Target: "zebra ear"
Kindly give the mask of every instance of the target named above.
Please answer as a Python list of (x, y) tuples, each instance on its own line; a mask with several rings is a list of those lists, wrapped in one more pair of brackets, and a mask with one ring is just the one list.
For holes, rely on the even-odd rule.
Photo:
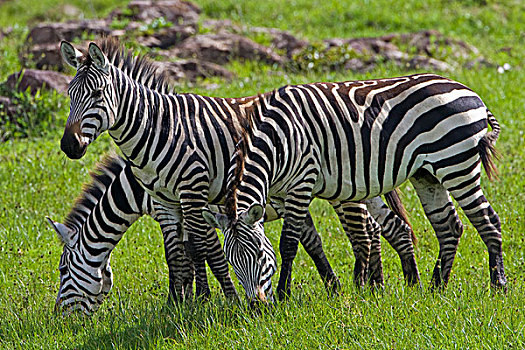
[(48, 222), (55, 231), (63, 243), (71, 246), (75, 243), (74, 241), (74, 237), (75, 231), (71, 229), (65, 225), (61, 223), (57, 222), (46, 216), (46, 218)]
[(242, 213), (239, 217), (240, 220), (244, 221), (247, 225), (252, 225), (263, 218), (264, 212), (264, 208), (262, 205), (258, 204), (253, 204), (248, 210)]
[(80, 58), (84, 55), (80, 51), (75, 48), (74, 48), (72, 44), (66, 41), (62, 41), (60, 45), (60, 48), (61, 54), (65, 62), (69, 65), (76, 69), (77, 69), (80, 64)]
[(211, 226), (215, 228), (217, 228), (223, 231), (228, 227), (229, 221), (226, 215), (219, 213), (213, 214), (215, 213), (213, 213), (207, 209), (203, 210), (202, 214), (206, 222)]
[(97, 68), (107, 73), (109, 69), (109, 61), (106, 56), (102, 51), (96, 44), (92, 42), (92, 43), (89, 44), (89, 55)]

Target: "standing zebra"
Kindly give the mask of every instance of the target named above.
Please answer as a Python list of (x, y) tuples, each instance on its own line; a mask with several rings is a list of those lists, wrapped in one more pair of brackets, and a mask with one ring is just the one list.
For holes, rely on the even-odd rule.
[[(106, 129), (120, 148), (130, 165), (133, 174), (145, 191), (165, 207), (180, 213), (181, 226), (196, 272), (196, 290), (198, 295), (207, 294), (205, 263), (207, 257), (206, 234), (209, 230), (202, 213), (207, 204), (220, 204), (224, 198), (228, 168), (238, 138), (237, 131), (242, 123), (248, 120), (244, 115), (245, 105), (252, 105), (257, 96), (240, 99), (214, 98), (190, 94), (168, 94), (163, 76), (154, 74), (155, 66), (145, 58), (133, 58), (130, 53), (126, 53), (113, 41), (105, 41), (102, 45), (103, 49), (91, 42), (87, 55), (82, 53), (66, 42), (61, 43), (61, 52), (66, 62), (78, 70), (69, 87), (71, 102), (70, 113), (61, 143), (61, 148), (68, 157), (75, 159), (83, 157), (88, 145)], [(320, 239), (308, 214), (301, 224), (306, 250), (313, 259), (327, 287), (332, 288), (337, 287), (337, 280), (323, 252)], [(403, 261), (410, 265), (407, 269), (413, 276), (408, 281), (419, 281), (408, 230), (399, 225), (403, 238), (398, 250)], [(260, 252), (259, 262), (275, 262), (275, 256), (271, 248)], [(275, 271), (276, 265), (268, 264), (267, 275), (271, 276)], [(360, 207), (361, 212), (367, 214), (366, 207)]]
[[(456, 199), (488, 248), (491, 286), (504, 288), (506, 284), (504, 272), (499, 218), (486, 199), (480, 186), (481, 163), (490, 179), (496, 168), (491, 159), (500, 129), (498, 123), (477, 94), (460, 83), (432, 74), (418, 74), (409, 76), (378, 80), (335, 83), (317, 83), (284, 87), (261, 96), (252, 102), (249, 125), (245, 130), (230, 177), (229, 192), (226, 200), (228, 217), (216, 216), (217, 221), (226, 222), (224, 248), (228, 260), (238, 262), (243, 274), (253, 276), (251, 289), (269, 287), (266, 279), (257, 279), (257, 273), (261, 268), (251, 250), (240, 253), (234, 248), (240, 244), (265, 245), (264, 230), (260, 220), (268, 195), (285, 203), (284, 220), (280, 244), (282, 267), (277, 291), (280, 296), (289, 295), (292, 263), (297, 251), (298, 224), (303, 221), (312, 197), (324, 198), (343, 209), (353, 201), (360, 201), (389, 191), (410, 179), (439, 240), (440, 251), (433, 275), (434, 286), (447, 283), (463, 228), (449, 194)], [(362, 227), (366, 225), (365, 216), (355, 216), (363, 220)], [(489, 124), (492, 132), (486, 132)]]

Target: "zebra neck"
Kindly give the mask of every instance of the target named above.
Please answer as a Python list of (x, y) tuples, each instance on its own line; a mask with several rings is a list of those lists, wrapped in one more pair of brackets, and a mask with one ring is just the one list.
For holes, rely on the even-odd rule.
[(248, 175), (245, 175), (242, 181), (240, 182), (235, 191), (236, 195), (236, 204), (238, 213), (248, 210), (253, 204), (259, 204), (265, 207), (268, 197), (269, 190), (268, 183), (269, 183), (267, 178), (260, 173), (261, 177), (257, 177), (252, 174)]
[[(141, 163), (147, 156), (147, 149), (146, 145), (154, 135), (163, 132), (159, 129), (170, 127), (175, 124), (176, 113), (166, 113), (173, 110), (173, 96), (169, 95), (164, 95), (157, 91), (151, 89), (138, 82), (133, 80), (120, 70), (116, 69), (117, 94), (118, 98), (116, 118), (114, 125), (110, 128), (109, 133), (128, 160), (132, 161), (135, 165)], [(169, 117), (169, 121), (162, 120)]]
[[(123, 215), (123, 211), (118, 214), (114, 213), (106, 213), (100, 208), (96, 208), (87, 219), (82, 228), (79, 234), (79, 248), (81, 255), (89, 261), (92, 267), (98, 267), (106, 262), (114, 248), (119, 242), (127, 230), (141, 215), (136, 213), (128, 214)], [(102, 215), (107, 215), (116, 222), (110, 221)]]

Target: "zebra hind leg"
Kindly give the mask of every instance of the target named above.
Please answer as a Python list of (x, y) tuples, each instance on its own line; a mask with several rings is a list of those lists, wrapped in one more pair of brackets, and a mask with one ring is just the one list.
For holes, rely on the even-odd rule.
[(491, 286), (493, 288), (506, 290), (506, 286), (507, 282), (504, 271), (502, 248), (501, 223), (499, 217), (485, 197), (480, 185), (480, 178), (473, 176), (474, 181), (467, 180), (458, 185), (454, 186), (450, 185), (445, 182), (445, 185), (461, 207), (471, 223), (476, 229), (487, 247), (489, 255), (489, 266)]
[(300, 240), (301, 243), (314, 262), (319, 273), (324, 283), (326, 289), (329, 295), (336, 294), (340, 289), (340, 283), (325, 255), (322, 244), (321, 238), (317, 232), (309, 211), (306, 220), (303, 226), (303, 231)]
[(371, 237), (366, 228), (367, 219), (368, 213), (365, 204), (352, 202), (342, 202), (333, 204), (335, 210), (340, 220), (344, 230), (351, 243), (355, 258), (354, 275), (354, 283), (359, 287), (363, 287), (368, 280), (368, 272), (371, 244)]
[(425, 213), (430, 222), (433, 227), (439, 243), (439, 253), (432, 277), (432, 288), (445, 287), (448, 282), (459, 242), (463, 231), (463, 225), (452, 202), (448, 192), (443, 186), (435, 177), (425, 170), (419, 170), (410, 180), (414, 187), (422, 204)]
[(400, 259), (405, 282), (409, 286), (421, 286), (421, 282), (415, 257), (413, 241), (412, 240), (412, 230), (409, 225), (391, 210), (383, 201), (380, 196), (378, 196), (365, 201), (368, 210), (377, 223), (381, 226), (381, 234), (397, 253)]

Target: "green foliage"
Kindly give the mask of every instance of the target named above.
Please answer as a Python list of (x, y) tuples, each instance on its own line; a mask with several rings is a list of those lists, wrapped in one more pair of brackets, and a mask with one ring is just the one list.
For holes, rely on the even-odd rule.
[(151, 35), (155, 33), (157, 31), (163, 28), (168, 28), (173, 26), (173, 22), (167, 21), (164, 17), (155, 18), (152, 22), (142, 25), (139, 29), (140, 32), (145, 35)]
[(0, 95), (9, 98), (12, 105), (8, 110), (5, 105), (0, 105), (0, 142), (12, 138), (20, 138), (41, 136), (57, 129), (57, 112), (67, 106), (67, 102), (64, 97), (59, 94), (55, 91), (50, 92), (43, 90), (39, 90), (33, 95), (29, 89), (23, 92), (18, 92), (17, 89), (10, 89), (4, 84), (0, 86)]

